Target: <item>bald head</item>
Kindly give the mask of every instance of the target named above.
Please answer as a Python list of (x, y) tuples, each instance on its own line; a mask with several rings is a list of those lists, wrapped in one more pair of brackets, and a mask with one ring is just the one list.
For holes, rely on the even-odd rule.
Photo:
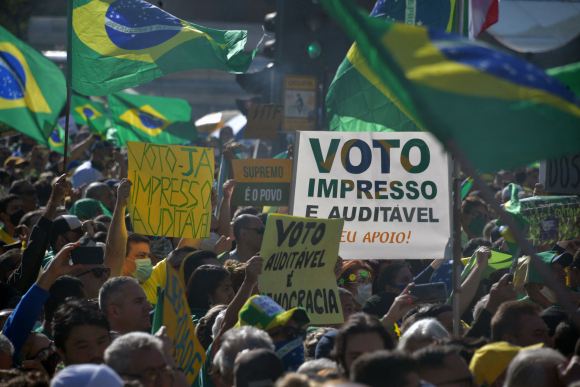
[(91, 198), (100, 201), (109, 211), (113, 211), (115, 206), (114, 194), (107, 184), (100, 182), (91, 183), (86, 189), (85, 194), (85, 198)]

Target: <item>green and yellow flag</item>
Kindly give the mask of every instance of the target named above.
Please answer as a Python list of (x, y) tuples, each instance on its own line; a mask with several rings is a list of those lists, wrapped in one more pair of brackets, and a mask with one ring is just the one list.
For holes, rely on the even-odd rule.
[(66, 89), (65, 78), (61, 70), (52, 62), (34, 49), (18, 39), (0, 25), (0, 121), (24, 134), (28, 135), (38, 142), (45, 145), (58, 119), (60, 113), (66, 102)]
[(191, 115), (191, 107), (188, 102), (182, 99), (116, 93), (109, 97), (109, 106), (114, 128), (114, 135), (119, 146), (125, 146), (126, 141), (135, 141), (169, 145), (175, 145), (193, 141), (198, 137), (194, 122), (190, 121)]
[(108, 113), (104, 102), (94, 101), (84, 97), (74, 94), (72, 95), (71, 113), (77, 125), (89, 125), (89, 120), (91, 123), (91, 131), (96, 130), (99, 132), (105, 132), (110, 125), (108, 121)]
[(239, 73), (246, 72), (256, 51), (249, 55), (244, 52), (247, 35), (247, 31), (220, 31), (203, 27), (181, 20), (166, 12), (142, 0), (69, 0), (68, 17), (69, 31), (67, 65), (67, 84), (81, 94), (91, 96), (101, 96), (139, 85), (164, 75), (186, 70), (199, 69), (213, 69)]
[[(50, 149), (59, 153), (64, 154), (64, 141), (65, 133), (64, 129), (61, 125), (57, 123), (55, 127), (51, 133), (48, 139), (48, 145)], [(69, 139), (69, 144), (71, 143)]]

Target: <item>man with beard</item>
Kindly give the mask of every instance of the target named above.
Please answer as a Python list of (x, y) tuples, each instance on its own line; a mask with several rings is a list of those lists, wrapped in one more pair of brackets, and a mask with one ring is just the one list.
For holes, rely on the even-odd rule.
[(88, 301), (74, 300), (69, 300), (62, 305), (55, 313), (52, 325), (56, 349), (66, 366), (76, 364), (91, 363), (100, 364), (104, 362), (104, 352), (111, 342), (110, 333), (110, 326), (106, 317), (96, 304)]

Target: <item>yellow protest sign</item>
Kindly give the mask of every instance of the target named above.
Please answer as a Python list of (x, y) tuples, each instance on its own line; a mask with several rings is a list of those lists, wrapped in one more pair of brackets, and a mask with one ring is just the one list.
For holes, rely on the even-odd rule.
[(233, 159), (232, 166), (237, 184), (233, 196), (233, 205), (244, 206), (252, 205), (271, 206), (288, 206), (291, 187), (293, 159)]
[[(194, 382), (197, 375), (206, 359), (205, 352), (195, 333), (195, 326), (190, 317), (190, 312), (184, 291), (184, 287), (183, 283), (180, 279), (177, 271), (167, 264), (167, 283), (160, 301), (156, 307), (153, 326), (153, 332), (155, 332), (163, 325), (168, 327), (167, 334), (171, 337), (173, 344), (173, 355), (178, 365), (182, 369), (190, 384)], [(158, 318), (162, 315), (162, 320)]]
[(212, 186), (214, 179), (214, 157), (212, 148), (206, 148), (164, 145), (127, 141), (129, 165), (129, 178), (133, 183), (128, 207), (134, 232), (148, 235), (202, 239), (209, 237)]
[(309, 314), (312, 325), (323, 324), (335, 324), (344, 322), (334, 269), (338, 256), (339, 243), (345, 219), (318, 219), (298, 217), (269, 213), (261, 249), (261, 255), (264, 259), (263, 271), (259, 278), (260, 293), (270, 297), (286, 310), (303, 306)]

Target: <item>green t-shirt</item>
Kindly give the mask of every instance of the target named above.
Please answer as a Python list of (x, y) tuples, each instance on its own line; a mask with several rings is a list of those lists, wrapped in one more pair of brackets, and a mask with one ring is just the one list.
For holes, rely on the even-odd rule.
[(43, 334), (52, 341), (53, 339), (53, 335), (47, 331), (45, 330), (41, 327), (40, 327), (35, 330), (35, 332), (37, 332)]

